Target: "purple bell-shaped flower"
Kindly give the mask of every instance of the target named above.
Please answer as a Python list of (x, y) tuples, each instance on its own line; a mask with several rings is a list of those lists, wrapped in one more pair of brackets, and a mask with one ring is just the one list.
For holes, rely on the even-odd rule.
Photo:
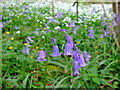
[(67, 43), (65, 47), (65, 51), (64, 55), (72, 55), (72, 48), (70, 43)]
[(80, 62), (80, 67), (85, 67), (86, 65), (85, 60), (84, 62), (84, 58), (82, 54), (80, 54), (80, 51), (76, 48), (73, 54), (74, 60), (78, 62), (79, 64)]
[(39, 57), (36, 59), (39, 61), (46, 61), (45, 57), (46, 55), (44, 51), (43, 50), (39, 52)]
[(30, 47), (29, 49), (27, 45), (25, 50), (22, 51), (26, 54), (29, 55)]
[(56, 42), (55, 38), (52, 37), (52, 43), (55, 44), (56, 44)]
[(31, 39), (35, 37), (31, 37), (29, 36), (27, 37), (30, 42), (34, 42), (35, 41)]
[(74, 45), (71, 35), (70, 37), (68, 33), (66, 33), (66, 39), (69, 44), (70, 42), (70, 44), (73, 49), (73, 43)]
[(80, 74), (79, 71), (79, 66), (77, 61), (74, 61), (74, 76), (76, 76)]
[(86, 61), (89, 61), (91, 57), (89, 53), (86, 51), (84, 51), (84, 54), (86, 58)]
[(61, 54), (60, 52), (59, 54), (59, 49), (57, 45), (54, 45), (53, 50), (53, 54), (50, 56), (55, 57), (62, 55)]

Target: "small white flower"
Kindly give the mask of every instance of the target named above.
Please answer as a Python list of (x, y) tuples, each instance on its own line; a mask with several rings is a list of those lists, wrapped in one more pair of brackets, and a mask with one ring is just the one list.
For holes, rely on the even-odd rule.
[(45, 36), (42, 36), (42, 38), (45, 38)]
[(66, 27), (69, 27), (68, 23), (67, 25), (66, 23)]
[(39, 22), (39, 20), (36, 21)]
[(17, 34), (21, 32), (19, 31), (16, 32)]
[(57, 30), (55, 29), (60, 29), (60, 27), (58, 26), (53, 29)]

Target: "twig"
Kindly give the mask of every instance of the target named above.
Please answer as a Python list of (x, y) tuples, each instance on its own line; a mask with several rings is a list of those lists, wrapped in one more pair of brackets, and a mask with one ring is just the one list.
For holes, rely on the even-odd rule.
[(113, 80), (108, 81), (108, 83), (112, 83), (115, 79), (111, 79)]

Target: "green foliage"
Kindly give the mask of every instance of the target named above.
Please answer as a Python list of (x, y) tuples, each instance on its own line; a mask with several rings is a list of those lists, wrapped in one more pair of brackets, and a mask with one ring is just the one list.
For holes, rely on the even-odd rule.
[[(2, 19), (2, 23), (7, 22), (2, 29), (2, 82), (3, 88), (119, 88), (120, 76), (119, 67), (120, 63), (119, 58), (120, 60), (120, 52), (114, 41), (114, 39), (109, 33), (109, 37), (100, 38), (101, 34), (105, 33), (101, 30), (108, 26), (101, 26), (102, 21), (102, 14), (97, 14), (98, 12), (95, 13), (98, 15), (92, 14), (88, 17), (87, 13), (83, 12), (79, 16), (82, 20), (81, 22), (77, 22), (75, 13), (69, 12), (62, 10), (64, 13), (63, 17), (59, 19), (55, 17), (55, 19), (61, 24), (51, 22), (48, 26), (51, 32), (46, 32), (46, 25), (49, 21), (49, 17), (51, 17), (51, 7), (49, 6), (42, 7), (28, 6), (33, 3), (23, 2), (25, 3), (15, 3), (15, 5), (10, 4), (4, 7), (2, 11), (3, 18)], [(57, 32), (61, 29), (65, 29), (68, 30), (68, 34), (72, 37), (74, 42), (80, 50), (82, 55), (84, 50), (88, 51), (92, 57), (90, 61), (88, 62), (86, 67), (80, 67), (80, 74), (76, 77), (73, 76), (74, 72), (73, 57), (64, 56), (63, 54), (58, 57), (53, 57), (49, 56), (53, 53), (53, 45), (51, 42), (51, 38), (54, 37), (61, 53), (64, 53), (64, 48), (66, 43), (65, 34), (64, 32)], [(23, 53), (23, 49), (25, 49), (26, 45), (27, 36), (34, 36), (34, 42), (31, 43), (30, 50), (31, 48), (29, 56)], [(47, 61), (43, 62), (38, 62), (37, 59), (40, 50), (44, 50), (47, 51)], [(76, 34), (73, 34), (73, 27), (69, 27), (70, 21), (74, 21), (76, 26), (81, 26), (76, 32)], [(93, 27), (94, 33), (94, 39), (90, 39), (88, 36), (90, 27)], [(38, 30), (39, 36), (32, 32), (36, 31), (36, 28), (38, 28), (41, 30)], [(82, 9), (86, 9), (87, 7), (83, 5)], [(56, 26), (61, 28), (54, 30)], [(20, 27), (19, 29), (15, 29), (15, 26)], [(111, 17), (112, 16), (113, 12), (110, 12)], [(59, 10), (54, 14), (57, 15)], [(25, 8), (26, 5), (30, 8)], [(96, 17), (101, 16), (101, 19)], [(30, 18), (26, 17), (30, 15)], [(70, 18), (72, 20), (66, 20)], [(114, 80), (110, 83), (108, 82)], [(113, 27), (116, 28), (116, 26)]]

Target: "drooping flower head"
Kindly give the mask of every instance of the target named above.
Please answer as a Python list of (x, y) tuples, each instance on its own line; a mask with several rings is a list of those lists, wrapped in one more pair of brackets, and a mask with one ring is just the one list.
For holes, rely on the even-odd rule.
[(31, 39), (35, 37), (31, 37), (29, 36), (27, 37), (30, 42), (34, 42), (35, 41)]
[(57, 45), (54, 45), (53, 50), (53, 54), (50, 56), (55, 57), (62, 55), (61, 54), (60, 52), (59, 54), (59, 49)]
[(39, 53), (39, 57), (36, 59), (39, 61), (46, 61), (45, 57), (46, 55), (44, 51), (42, 49)]
[(76, 76), (80, 74), (79, 71), (79, 66), (77, 61), (74, 61), (74, 76)]
[(89, 33), (90, 32), (88, 35), (90, 38), (94, 38), (94, 36), (93, 31), (94, 33), (93, 27), (90, 27)]
[(73, 55), (72, 52), (72, 48), (70, 43), (67, 43), (65, 47), (65, 50), (64, 55)]
[(77, 61), (80, 65), (80, 67), (85, 67), (86, 65), (86, 63), (85, 63), (83, 55), (81, 54), (80, 53), (79, 49), (76, 48), (73, 54), (74, 60)]
[(25, 50), (22, 51), (26, 54), (29, 55), (30, 47), (29, 49), (27, 45)]
[(89, 53), (86, 51), (84, 51), (84, 54), (86, 58), (86, 61), (89, 61), (91, 57)]
[(73, 41), (71, 35), (70, 37), (68, 33), (66, 33), (66, 38), (67, 42), (71, 44), (71, 47), (73, 47)]

